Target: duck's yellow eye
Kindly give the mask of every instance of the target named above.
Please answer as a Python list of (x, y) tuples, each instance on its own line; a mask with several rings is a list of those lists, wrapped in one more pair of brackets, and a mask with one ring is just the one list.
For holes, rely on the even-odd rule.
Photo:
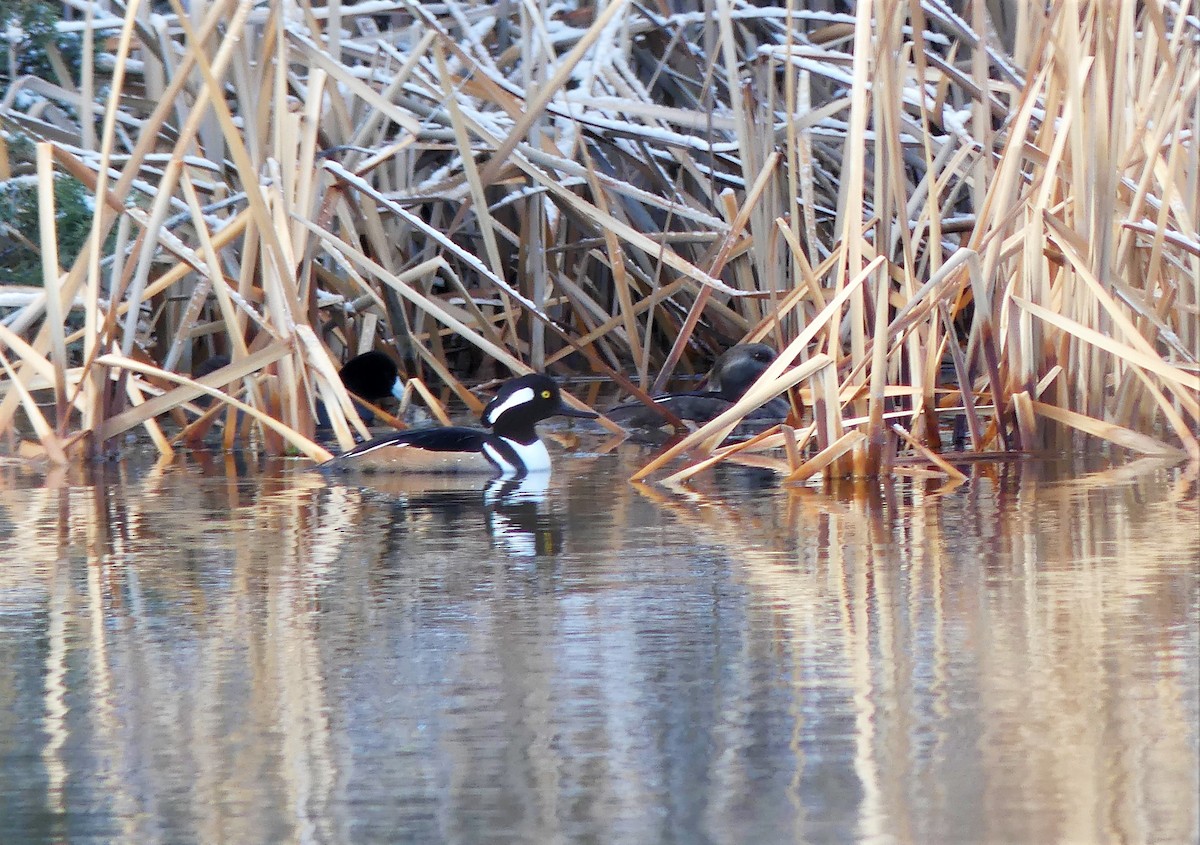
[(541, 393), (541, 397), (544, 399), (548, 399), (552, 397), (551, 391), (547, 390), (543, 390)]

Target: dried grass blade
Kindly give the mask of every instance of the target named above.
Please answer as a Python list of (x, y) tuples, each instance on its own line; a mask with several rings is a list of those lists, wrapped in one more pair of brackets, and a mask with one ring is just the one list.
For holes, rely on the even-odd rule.
[(567, 55), (558, 61), (553, 76), (541, 85), (536, 95), (526, 101), (523, 113), (504, 140), (499, 145), (480, 175), (482, 183), (488, 186), (495, 181), (506, 161), (542, 114), (546, 106), (568, 79), (575, 68), (617, 15), (624, 10), (627, 4), (626, 0), (612, 0), (594, 20), (592, 24)]
[(983, 448), (983, 428), (978, 415), (973, 386), (965, 359), (957, 338), (957, 332), (947, 306), (943, 303), (938, 307), (944, 326), (948, 345), (960, 390), (973, 451), (980, 452)]
[(428, 260), (397, 276), (335, 236), (321, 229), (309, 220), (298, 220), (329, 247), (387, 284), (401, 296), (427, 313), (465, 339), (508, 367), (516, 374), (528, 373), (530, 368), (506, 350), (496, 345), (456, 318), (434, 300), (418, 292), (409, 283), (444, 267), (444, 259), (439, 257)]
[[(724, 269), (732, 250), (748, 223), (781, 159), (780, 153), (774, 152), (767, 159), (733, 219), (713, 259), (706, 272), (715, 279)], [(681, 357), (712, 293), (712, 288), (704, 287), (695, 299), (674, 341), (660, 372), (653, 385), (653, 392), (661, 392)]]
[[(97, 358), (98, 365), (119, 369), (124, 369), (160, 378), (181, 385), (184, 390), (191, 391), (193, 396), (203, 393), (220, 400), (255, 419), (312, 460), (322, 462), (330, 459), (333, 453), (267, 414), (216, 389), (208, 386), (201, 380), (195, 380), (115, 354), (107, 354)], [(104, 430), (106, 440), (130, 427), (123, 420), (121, 428), (113, 424), (114, 418), (106, 423)], [(135, 411), (142, 416), (141, 422), (155, 415), (144, 411), (154, 400), (149, 400), (144, 404), (128, 411), (123, 416), (132, 416)], [(285, 348), (284, 353), (279, 355), (276, 360), (291, 350)], [(165, 394), (155, 399), (161, 399), (172, 394)], [(210, 379), (214, 373), (204, 379)]]
[(0, 365), (7, 374), (15, 394), (19, 400), (44, 449), (47, 456), (53, 464), (64, 465), (68, 462), (59, 437), (43, 416), (34, 399), (14, 371), (5, 355), (0, 350)]
[[(684, 483), (707, 468), (751, 450), (764, 441), (777, 435), (781, 426), (773, 426), (772, 428), (759, 434), (752, 438), (727, 448), (723, 448), (716, 453), (671, 475), (661, 479), (659, 483), (665, 486), (676, 486)], [(791, 441), (794, 446), (795, 440), (794, 435)]]
[[(620, 310), (619, 316), (625, 328), (630, 356), (634, 362), (642, 362), (643, 352), (633, 300), (633, 286), (626, 267), (625, 258), (614, 232), (607, 227), (602, 230)], [(589, 155), (586, 160), (589, 183), (598, 208), (605, 214), (610, 214), (606, 196)], [(645, 371), (639, 373), (639, 387), (645, 388)]]
[[(174, 450), (155, 419), (151, 418), (144, 421), (144, 426), (163, 459), (171, 459), (174, 455)], [(126, 391), (133, 408), (144, 404), (145, 400), (137, 379), (127, 377), (125, 381)]]
[(794, 484), (803, 483), (816, 474), (825, 470), (837, 462), (866, 440), (866, 436), (861, 431), (854, 429), (846, 433), (799, 467), (785, 479), (785, 483)]
[(725, 284), (686, 260), (679, 253), (652, 239), (610, 214), (605, 214), (596, 206), (561, 185), (557, 176), (547, 174), (525, 162), (519, 157), (517, 161), (528, 174), (558, 200), (584, 217), (596, 227), (610, 229), (625, 242), (696, 282), (733, 297), (745, 296), (752, 292), (738, 290)]
[[(436, 228), (383, 194), (367, 181), (334, 162), (326, 160), (322, 165), (335, 177), (358, 190), (421, 232), (467, 265), (529, 311), (540, 314), (545, 319), (549, 319), (533, 302), (509, 285), (503, 278), (496, 275), (476, 256), (462, 247)], [(300, 220), (311, 229), (317, 225), (306, 220)]]
[(370, 435), (346, 390), (328, 353), (308, 324), (295, 325), (295, 333), (305, 354), (305, 358), (310, 368), (317, 374), (318, 388), (336, 438), (343, 449), (353, 448), (354, 440), (347, 423), (352, 424), (364, 439), (369, 439)]
[[(229, 384), (245, 377), (280, 359), (291, 352), (291, 343), (283, 341), (277, 341), (260, 350), (198, 379), (189, 379), (172, 373), (167, 380), (183, 385), (147, 401), (137, 408), (130, 408), (106, 420), (96, 433), (96, 437), (102, 442), (140, 424), (150, 418), (166, 412), (177, 405), (190, 401), (203, 394), (214, 395), (211, 391), (219, 386)], [(226, 398), (224, 394), (217, 391), (218, 398)], [(135, 362), (140, 368), (146, 365)], [(125, 361), (124, 357), (118, 356), (120, 361)]]
[(1100, 283), (1086, 261), (1077, 250), (1070, 233), (1062, 222), (1047, 212), (1043, 212), (1043, 217), (1049, 229), (1049, 239), (1056, 243), (1070, 262), (1076, 273), (1112, 320), (1120, 329), (1129, 343), (1147, 355), (1156, 356), (1152, 344), (1146, 339)]
[(763, 375), (763, 380), (775, 378), (787, 368), (807, 347), (816, 336), (834, 317), (841, 307), (878, 268), (887, 260), (879, 255), (866, 265), (856, 276), (846, 283), (818, 314), (814, 317), (768, 368)]
[[(1156, 373), (1170, 383), (1194, 392), (1200, 392), (1200, 377), (1186, 373), (1154, 355), (1150, 355), (1098, 332), (1071, 319), (1017, 296), (1013, 296), (1012, 300), (1026, 311), (1061, 330), (1114, 355), (1129, 364)], [(1190, 406), (1193, 417), (1200, 418), (1200, 412), (1195, 399), (1177, 391), (1176, 395)]]
[(1043, 445), (1038, 435), (1038, 429), (1032, 405), (1032, 400), (1029, 391), (1020, 391), (1012, 394), (1012, 402), (1017, 423), (1020, 442), (1019, 448), (1026, 451), (1033, 451)]
[(939, 455), (931, 450), (913, 436), (900, 425), (893, 423), (889, 429), (926, 460), (935, 465), (951, 477), (966, 481), (967, 476)]
[(412, 378), (408, 383), (415, 391), (421, 395), (422, 399), (431, 412), (441, 425), (447, 426), (451, 425), (451, 421), (440, 401), (437, 398), (428, 388), (420, 378)]
[(312, 67), (324, 71), (340, 88), (376, 109), (378, 114), (393, 122), (410, 134), (418, 136), (421, 132), (421, 125), (413, 116), (397, 106), (352, 73), (349, 69), (296, 29), (290, 28), (286, 32), (286, 37), (298, 48), (298, 52)]
[(446, 65), (444, 51), (440, 42), (434, 45), (434, 55), (438, 69), (446, 106), (459, 150), (459, 156), (470, 192), (480, 235), (483, 239), (486, 254), (493, 273), (498, 278), (505, 278), (504, 268), (496, 238), (495, 227), (489, 211), (484, 190), (484, 184), (480, 177), (461, 109), (458, 103), (458, 96), (452, 85), (452, 77)]
[(56, 383), (57, 374), (56, 370), (50, 361), (36, 350), (22, 338), (0, 323), (0, 352), (6, 346), (14, 351), (36, 374), (41, 376), (47, 384), (52, 386)]
[(1101, 421), (1085, 415), (1049, 404), (1033, 400), (1030, 406), (1038, 415), (1107, 441), (1126, 449), (1148, 455), (1183, 455), (1180, 450), (1149, 436), (1115, 424)]

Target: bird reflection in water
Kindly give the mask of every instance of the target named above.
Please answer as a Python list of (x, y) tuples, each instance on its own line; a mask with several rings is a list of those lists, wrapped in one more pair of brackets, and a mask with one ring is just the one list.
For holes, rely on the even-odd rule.
[(550, 473), (534, 473), (521, 478), (482, 478), (477, 475), (393, 474), (356, 475), (355, 483), (390, 500), (393, 510), (390, 524), (394, 534), (392, 542), (408, 546), (416, 532), (428, 535), (430, 539), (456, 541), (474, 532), (476, 526), (486, 526), (490, 546), (514, 558), (532, 558), (559, 554), (563, 549), (562, 517), (555, 513), (549, 502)]
[(548, 473), (537, 473), (518, 479), (494, 479), (483, 492), (488, 526), (494, 545), (503, 547), (508, 554), (515, 557), (539, 557), (561, 553), (563, 533), (561, 523), (555, 519), (546, 502), (550, 478)]

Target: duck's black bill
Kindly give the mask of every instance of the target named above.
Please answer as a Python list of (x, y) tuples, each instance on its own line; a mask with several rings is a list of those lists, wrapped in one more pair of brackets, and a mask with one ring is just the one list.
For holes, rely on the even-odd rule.
[(598, 418), (598, 414), (588, 411), (577, 410), (562, 403), (557, 412), (559, 415), (578, 418), (593, 419)]

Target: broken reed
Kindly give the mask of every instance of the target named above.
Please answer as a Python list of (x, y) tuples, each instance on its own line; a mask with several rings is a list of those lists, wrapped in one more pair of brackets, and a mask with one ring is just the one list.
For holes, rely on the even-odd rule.
[[(20, 408), (38, 440), (20, 449), (61, 463), (143, 425), (165, 456), (173, 449), (157, 418), (172, 413), (187, 439), (224, 414), (226, 446), (254, 431), (264, 449), (327, 456), (312, 439), (314, 400), (325, 402), (341, 447), (363, 430), (335, 373), (338, 358), (373, 347), (392, 348), (415, 376), (434, 376), (475, 409), (470, 381), (509, 372), (602, 373), (642, 397), (734, 341), (767, 340), (783, 351), (778, 362), (736, 407), (645, 466), (640, 479), (687, 453), (693, 461), (670, 478), (682, 481), (716, 461), (770, 449), (786, 478), (909, 471), (912, 459), (945, 476), (959, 472), (938, 456), (942, 420), (963, 414), (974, 453), (1071, 447), (1078, 432), (1134, 452), (1200, 455), (1195, 432), (1200, 418), (1200, 280), (1197, 21), (1169, 2), (969, 3), (962, 17), (941, 2), (858, 2), (854, 16), (835, 13), (832, 3), (638, 5), (624, 0), (550, 15), (527, 4), (375, 2), (322, 7), (223, 1), (162, 16), (136, 1), (117, 19), (88, 4), (70, 26), (107, 33), (105, 62), (85, 44), (83, 67), (56, 80), (16, 79), (0, 109), (7, 130), (36, 137), (44, 286), (0, 319), (0, 432), (12, 432)], [(91, 238), (68, 267), (56, 256), (53, 180), (60, 173), (82, 180), (97, 197)], [(749, 409), (788, 389), (804, 404), (789, 424), (730, 448), (717, 445)], [(184, 376), (203, 352), (229, 354), (230, 364), (200, 379)], [(53, 408), (35, 401), (37, 391), (53, 392)]]

